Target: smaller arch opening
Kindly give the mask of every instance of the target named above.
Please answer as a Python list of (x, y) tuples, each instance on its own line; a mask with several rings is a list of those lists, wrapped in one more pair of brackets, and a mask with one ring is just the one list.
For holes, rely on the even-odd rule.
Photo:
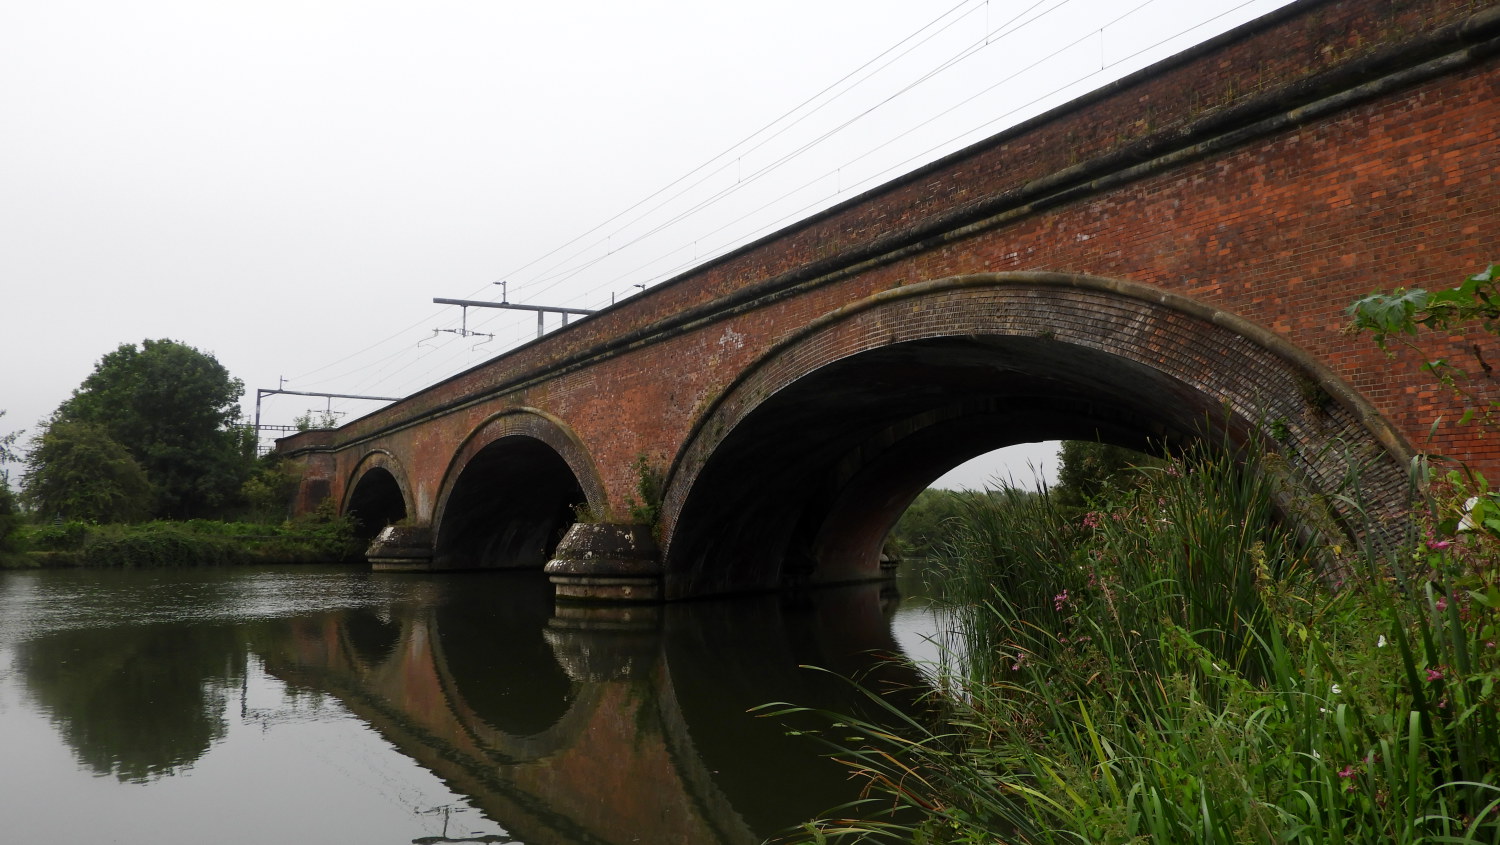
[(364, 540), (372, 540), (387, 526), (405, 519), (407, 515), (406, 505), (399, 484), (393, 474), (385, 468), (377, 466), (370, 469), (361, 477), (350, 497), (346, 511), (354, 520), (355, 535)]
[(575, 520), (578, 508), (588, 502), (581, 485), (565, 460), (549, 444), (528, 435), (505, 436), (480, 449), (461, 471), (446, 502), (438, 528), (435, 565), (447, 569), (537, 569), (545, 565), (565, 532)]

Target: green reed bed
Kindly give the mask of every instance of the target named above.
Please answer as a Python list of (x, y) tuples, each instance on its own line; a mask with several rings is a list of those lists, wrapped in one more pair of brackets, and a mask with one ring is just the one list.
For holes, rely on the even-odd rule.
[(931, 714), (913, 718), (888, 707), (888, 727), (841, 718), (834, 753), (870, 784), (865, 803), (833, 813), (865, 821), (833, 818), (808, 826), (789, 839), (977, 843), (1500, 842), (1499, 594), (1495, 538), (1482, 530), (1419, 538), (1403, 551), (1381, 557), (1328, 544), (1302, 543), (1278, 520), (1271, 483), (1226, 461), (1198, 456), (1143, 472), (1142, 484), (1081, 515), (1067, 513), (1049, 497), (1005, 492), (976, 502), (943, 559), (945, 583), (960, 619), (961, 646), (940, 670)]

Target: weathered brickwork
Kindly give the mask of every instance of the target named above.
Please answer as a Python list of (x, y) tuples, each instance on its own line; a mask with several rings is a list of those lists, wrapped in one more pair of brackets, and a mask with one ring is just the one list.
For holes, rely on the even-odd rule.
[[(1473, 427), (1431, 423), (1460, 417), (1459, 402), (1423, 377), (1414, 354), (1390, 360), (1365, 338), (1344, 334), (1347, 304), (1378, 288), (1451, 285), (1497, 258), (1500, 67), (1500, 7), (1466, 0), (1306, 0), (727, 256), (336, 431), (290, 438), (280, 448), (306, 459), (320, 488), (303, 490), (304, 505), (323, 492), (347, 502), (365, 454), (382, 449), (394, 457), (408, 513), (416, 520), (441, 521), (441, 501), (485, 438), (548, 436), (576, 473), (594, 517), (627, 522), (642, 490), (638, 459), (665, 479), (664, 548), (717, 444), (775, 391), (777, 368), (806, 377), (860, 350), (951, 334), (1016, 338), (1045, 323), (1053, 342), (1106, 353), (1148, 369), (1164, 401), (1229, 401), (1242, 419), (1266, 412), (1296, 422), (1296, 450), (1361, 432), (1397, 462), (1415, 450), (1443, 453), (1492, 472), (1500, 470), (1500, 446)], [(961, 300), (946, 305), (908, 296), (869, 309), (869, 298), (912, 285), (999, 273), (1043, 273), (1117, 281), (1131, 287), (1128, 299), (1058, 285), (988, 301), (1001, 286), (960, 283)], [(1490, 362), (1500, 361), (1500, 347), (1488, 336), (1460, 335), (1427, 343), (1424, 351), (1465, 363), (1478, 351)], [(839, 323), (842, 308), (881, 314), (878, 329), (852, 345), (809, 326)], [(1314, 425), (1299, 417), (1310, 379), (1334, 397), (1332, 418)], [(509, 412), (548, 422), (536, 431), (477, 430)], [(1182, 298), (1190, 307), (1144, 308), (1140, 289)], [(1307, 465), (1307, 476), (1332, 485), (1333, 468)], [(1483, 397), (1496, 394), (1487, 378), (1470, 385)]]

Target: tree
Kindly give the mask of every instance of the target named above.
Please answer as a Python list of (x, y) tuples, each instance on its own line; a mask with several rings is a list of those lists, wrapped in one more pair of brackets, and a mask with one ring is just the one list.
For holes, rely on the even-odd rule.
[[(17, 511), (15, 496), (9, 485), (9, 474), (7, 470), (0, 470), (0, 552), (12, 551), (14, 546), (13, 536), (22, 519)], [(0, 465), (18, 460), (18, 455), (15, 450), (14, 443), (23, 432), (19, 430), (0, 437)], [(0, 410), (0, 417), (5, 416), (6, 410)]]
[(124, 344), (101, 359), (94, 370), (54, 414), (52, 426), (64, 421), (97, 425), (137, 461), (156, 490), (156, 517), (189, 518), (220, 514), (235, 505), (240, 488), (249, 475), (254, 459), (254, 440), (240, 425), (239, 401), (245, 387), (212, 356), (174, 340), (144, 340), (141, 346)]
[(1054, 494), (1063, 507), (1080, 508), (1101, 497), (1108, 489), (1126, 489), (1138, 485), (1138, 480), (1130, 474), (1133, 467), (1154, 463), (1150, 457), (1132, 449), (1098, 442), (1073, 440), (1063, 442), (1059, 455), (1058, 484)]
[(109, 437), (103, 427), (83, 422), (53, 421), (37, 439), (27, 459), (23, 476), (24, 498), (33, 509), (46, 518), (58, 517), (99, 522), (125, 522), (138, 520), (150, 514), (153, 492), (145, 472), (125, 448)]

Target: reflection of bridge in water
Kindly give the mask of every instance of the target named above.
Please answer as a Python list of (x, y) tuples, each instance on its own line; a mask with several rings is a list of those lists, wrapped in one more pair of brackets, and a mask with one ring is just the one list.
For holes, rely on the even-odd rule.
[[(530, 843), (752, 843), (854, 797), (857, 786), (806, 737), (790, 735), (785, 722), (747, 714), (750, 708), (775, 700), (856, 711), (862, 698), (837, 674), (917, 692), (918, 677), (906, 668), (874, 656), (898, 651), (888, 625), (895, 595), (878, 585), (731, 601), (644, 607), (567, 609), (550, 616), (550, 585), (531, 573), (431, 583), (433, 601), (374, 612), (333, 613), (299, 625), (278, 652), (263, 656), (268, 670), (285, 681), (333, 694), (405, 754), (439, 776), (518, 839)], [(824, 666), (835, 674), (810, 671), (804, 665)]]

